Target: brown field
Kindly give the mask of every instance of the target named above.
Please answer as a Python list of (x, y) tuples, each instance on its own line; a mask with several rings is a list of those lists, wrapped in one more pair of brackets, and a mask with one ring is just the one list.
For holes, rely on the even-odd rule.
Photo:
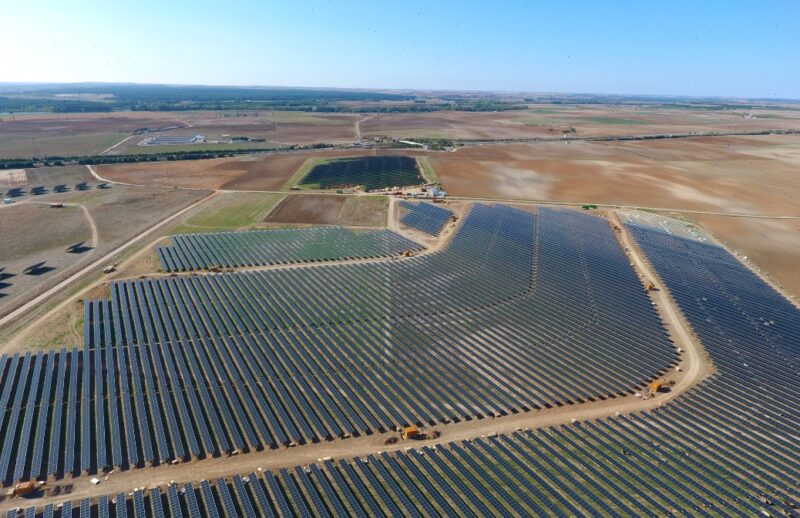
[(22, 158), (29, 157), (89, 155), (97, 154), (128, 136), (138, 127), (163, 125), (166, 118), (161, 114), (152, 114), (139, 112), (120, 114), (53, 114), (15, 115), (13, 119), (9, 116), (0, 116), (0, 158)]
[(298, 194), (286, 196), (283, 201), (268, 214), (264, 221), (272, 223), (293, 223), (323, 225), (365, 226), (385, 226), (387, 204), (385, 198), (381, 197), (364, 196), (352, 197), (311, 194)]
[(773, 215), (800, 215), (800, 205), (797, 201), (800, 190), (800, 177), (796, 173), (800, 158), (800, 136), (765, 136), (753, 137), (696, 138), (645, 142), (567, 143), (560, 142), (481, 146), (462, 149), (455, 153), (430, 154), (429, 158), (444, 186), (451, 194), (459, 196), (509, 198), (588, 203), (599, 203)]
[[(183, 127), (159, 133), (179, 135), (204, 133), (210, 140), (222, 140), (224, 135), (235, 135), (266, 139), (271, 145), (310, 144), (322, 142), (333, 143), (349, 143), (354, 139), (354, 122), (362, 117), (356, 114), (315, 114), (299, 112), (236, 112), (197, 111), (193, 112), (126, 112), (79, 114), (50, 114), (6, 115), (0, 116), (0, 158), (90, 155), (99, 154), (133, 134), (134, 130), (146, 127), (156, 129), (174, 125)], [(140, 152), (149, 149), (136, 146), (147, 134), (129, 139), (109, 153)], [(160, 146), (156, 151), (168, 151), (173, 146)]]
[(631, 135), (709, 131), (750, 131), (768, 129), (796, 129), (800, 123), (800, 111), (775, 111), (765, 110), (752, 112), (753, 118), (745, 117), (750, 112), (725, 110), (712, 111), (668, 108), (640, 109), (636, 107), (580, 105), (574, 106), (542, 105), (523, 111), (499, 112), (454, 112), (448, 111), (414, 114), (381, 114), (371, 117), (360, 125), (364, 136), (385, 136), (418, 138), (488, 139), (511, 138), (558, 137), (569, 128), (575, 128), (574, 136)]

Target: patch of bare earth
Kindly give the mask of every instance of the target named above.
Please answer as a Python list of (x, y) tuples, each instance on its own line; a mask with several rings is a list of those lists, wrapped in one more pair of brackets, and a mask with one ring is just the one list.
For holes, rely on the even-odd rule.
[(267, 215), (264, 221), (274, 223), (332, 224), (337, 223), (347, 198), (343, 196), (303, 194), (288, 196)]

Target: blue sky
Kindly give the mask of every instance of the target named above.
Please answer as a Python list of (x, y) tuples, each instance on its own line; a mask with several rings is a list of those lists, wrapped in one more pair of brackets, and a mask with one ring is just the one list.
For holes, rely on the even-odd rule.
[(249, 85), (662, 94), (800, 98), (800, 1), (674, 1), (470, 2), (294, 1), (290, 2), (219, 0), (139, 0), (132, 2), (69, 0), (0, 0), (3, 21), (0, 38), (0, 82), (33, 81), (73, 82), (90, 81)]

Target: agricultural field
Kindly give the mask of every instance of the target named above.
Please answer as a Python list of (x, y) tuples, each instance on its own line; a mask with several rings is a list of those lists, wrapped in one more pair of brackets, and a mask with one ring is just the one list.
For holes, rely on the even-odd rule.
[(414, 114), (377, 114), (361, 123), (361, 131), (366, 136), (389, 136), (402, 139), (407, 138), (483, 140), (534, 138), (559, 138), (565, 132), (572, 136), (583, 137), (683, 133), (707, 131), (731, 132), (736, 131), (756, 131), (766, 129), (796, 129), (800, 123), (800, 110), (711, 110), (658, 107), (575, 105), (540, 105), (528, 109), (505, 112), (438, 112)]
[(424, 182), (418, 163), (413, 157), (399, 156), (370, 156), (366, 157), (341, 158), (316, 162), (304, 177), (299, 180), (297, 185), (301, 188), (312, 189), (338, 189), (358, 187), (362, 187), (367, 191), (389, 188), (416, 185)]
[[(225, 142), (234, 136), (263, 139), (264, 143), (242, 144), (227, 144), (191, 146), (187, 150), (246, 148), (266, 149), (287, 145), (306, 145), (318, 143), (352, 143), (354, 136), (354, 124), (361, 116), (350, 114), (321, 115), (299, 112), (236, 111), (230, 112), (208, 111), (183, 112), (138, 112), (67, 114), (28, 114), (0, 115), (0, 158), (19, 158), (57, 156), (96, 155), (105, 152), (112, 155), (170, 151), (177, 151), (176, 146), (139, 146), (139, 142), (155, 133), (168, 136), (205, 134), (210, 141)], [(138, 135), (134, 133), (146, 128), (150, 131)]]
[(387, 199), (379, 196), (338, 196), (318, 194), (294, 194), (287, 196), (269, 213), (264, 221), (269, 223), (288, 224), (336, 225), (351, 226), (380, 227), (385, 226), (387, 211)]
[(165, 122), (162, 114), (126, 113), (124, 114), (39, 114), (6, 116), (0, 116), (0, 158), (19, 158), (57, 156), (96, 155), (119, 142), (133, 133), (135, 129), (148, 126), (160, 126)]
[(264, 219), (282, 199), (284, 195), (278, 194), (225, 192), (219, 194), (194, 211), (182, 217), (177, 225), (169, 231), (174, 234), (180, 234), (219, 231), (234, 231), (261, 227)]

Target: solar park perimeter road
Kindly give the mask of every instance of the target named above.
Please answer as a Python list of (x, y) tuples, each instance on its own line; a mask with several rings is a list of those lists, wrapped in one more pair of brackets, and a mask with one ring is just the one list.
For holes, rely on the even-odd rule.
[[(182, 484), (117, 496), (117, 505), (158, 516), (200, 516), (201, 509), (210, 515), (263, 516), (438, 516), (497, 516), (520, 515), (557, 516), (717, 516), (796, 515), (800, 497), (800, 455), (797, 450), (800, 398), (796, 383), (800, 341), (800, 311), (720, 247), (643, 225), (628, 223), (630, 230), (687, 317), (717, 367), (717, 372), (679, 399), (651, 411), (441, 445), (332, 461), (186, 485)], [(118, 517), (117, 508), (104, 499), (75, 502), (74, 507), (89, 511), (94, 504)]]
[(381, 263), (131, 281), (112, 284), (112, 299), (86, 302), (85, 349), (3, 357), (0, 404), (7, 417), (0, 435), (10, 454), (0, 461), (0, 474), (7, 484), (24, 478), (86, 473), (274, 447), (394, 429), (398, 425), (445, 422), (504, 415), (630, 393), (675, 363), (676, 354), (606, 220), (569, 211), (540, 210), (536, 215), (504, 207), (476, 205), (445, 249), (422, 257)]

